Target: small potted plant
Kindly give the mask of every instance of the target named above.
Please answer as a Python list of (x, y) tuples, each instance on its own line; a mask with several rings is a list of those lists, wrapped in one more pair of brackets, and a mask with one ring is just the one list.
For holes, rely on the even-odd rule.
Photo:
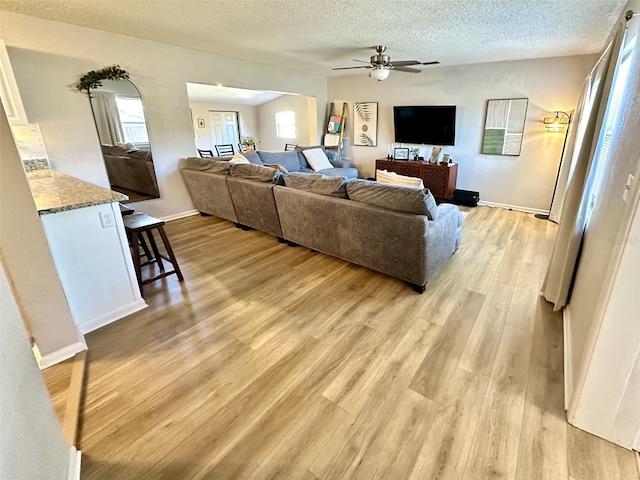
[(410, 153), (414, 160), (417, 160), (420, 152), (420, 149), (417, 147), (412, 147), (414, 148), (410, 148)]
[(245, 151), (254, 150), (256, 146), (256, 140), (254, 137), (250, 136), (242, 136), (241, 138), (241, 142), (240, 142), (244, 147)]

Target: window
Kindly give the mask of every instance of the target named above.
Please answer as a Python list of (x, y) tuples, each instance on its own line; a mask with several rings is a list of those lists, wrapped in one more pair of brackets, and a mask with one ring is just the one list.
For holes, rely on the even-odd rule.
[(291, 111), (285, 112), (278, 112), (275, 114), (276, 124), (276, 132), (278, 138), (285, 138), (292, 139), (296, 137), (295, 112)]
[(589, 203), (586, 216), (586, 223), (588, 224), (594, 208), (597, 203), (600, 192), (605, 175), (606, 170), (609, 168), (610, 160), (609, 156), (612, 140), (615, 140), (616, 131), (619, 127), (620, 108), (623, 102), (631, 64), (631, 51), (625, 52), (622, 60), (615, 75), (609, 98), (597, 151), (595, 158), (595, 164), (592, 168), (593, 179), (590, 194)]
[(141, 99), (136, 97), (117, 96), (115, 97), (125, 142), (131, 143), (137, 147), (145, 147), (149, 146), (149, 141), (146, 126), (142, 103)]

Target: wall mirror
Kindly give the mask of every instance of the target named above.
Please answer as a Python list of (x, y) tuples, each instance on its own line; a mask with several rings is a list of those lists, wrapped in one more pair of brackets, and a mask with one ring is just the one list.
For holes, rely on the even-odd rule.
[(135, 85), (127, 79), (120, 80), (101, 80), (102, 85), (90, 89), (90, 101), (107, 172), (112, 189), (130, 197), (126, 203), (141, 201), (160, 197), (141, 97)]

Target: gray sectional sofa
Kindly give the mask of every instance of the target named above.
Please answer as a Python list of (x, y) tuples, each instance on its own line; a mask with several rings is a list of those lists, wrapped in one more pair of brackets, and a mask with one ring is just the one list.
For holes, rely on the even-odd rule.
[(261, 165), (233, 164), (215, 159), (188, 158), (183, 160), (181, 173), (195, 206), (201, 213), (213, 215), (235, 222), (239, 226), (251, 227), (266, 232), (290, 243), (304, 246), (406, 281), (420, 294), (424, 291), (426, 283), (436, 271), (459, 247), (461, 236), (462, 216), (457, 207), (450, 204), (437, 205), (428, 191), (339, 176), (333, 177), (319, 173), (309, 174), (300, 171), (284, 174), (276, 169)]

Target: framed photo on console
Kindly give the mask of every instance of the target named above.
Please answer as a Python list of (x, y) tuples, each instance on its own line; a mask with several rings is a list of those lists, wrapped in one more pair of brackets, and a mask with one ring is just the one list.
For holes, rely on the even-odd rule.
[(394, 160), (408, 160), (409, 158), (409, 148), (394, 148)]

